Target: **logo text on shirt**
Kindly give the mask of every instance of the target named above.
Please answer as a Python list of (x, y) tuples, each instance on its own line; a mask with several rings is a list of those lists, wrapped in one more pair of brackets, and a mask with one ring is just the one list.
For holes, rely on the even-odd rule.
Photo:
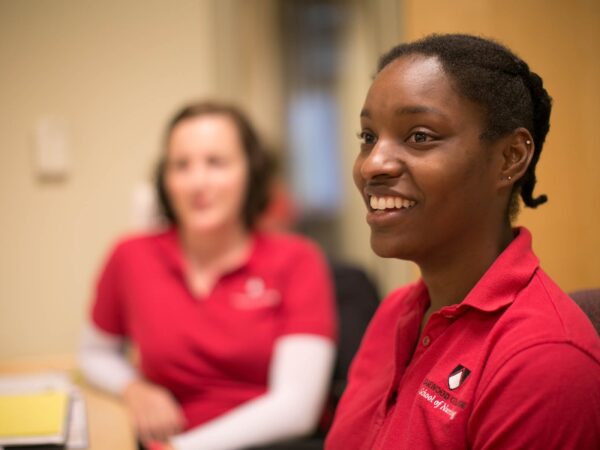
[(430, 380), (426, 378), (423, 382), (421, 387), (418, 392), (418, 395), (425, 399), (428, 403), (432, 405), (434, 409), (439, 410), (448, 415), (451, 420), (455, 418), (459, 408), (464, 409), (466, 405), (465, 402), (457, 398)]

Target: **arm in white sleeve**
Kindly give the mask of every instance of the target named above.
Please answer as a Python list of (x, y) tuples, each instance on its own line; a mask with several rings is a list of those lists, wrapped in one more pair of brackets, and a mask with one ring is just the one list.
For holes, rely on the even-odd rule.
[(109, 334), (99, 329), (92, 324), (88, 324), (84, 329), (79, 350), (79, 365), (86, 379), (92, 384), (101, 389), (116, 395), (121, 395), (125, 387), (138, 376), (137, 372), (125, 355), (125, 340), (121, 337)]
[(276, 341), (273, 358), (270, 365), (269, 374), (268, 389), (266, 393), (209, 422), (171, 439), (171, 444), (178, 450), (230, 450), (271, 443), (275, 441), (289, 439), (305, 435), (314, 430), (320, 418), (328, 390), (335, 357), (335, 346), (331, 340), (321, 336), (306, 334), (286, 335)]

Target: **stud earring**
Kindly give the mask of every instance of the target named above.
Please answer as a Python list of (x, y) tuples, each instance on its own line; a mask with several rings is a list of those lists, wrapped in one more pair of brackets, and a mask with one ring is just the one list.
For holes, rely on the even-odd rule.
[(531, 144), (531, 140), (526, 140), (526, 144), (529, 145)]
[(508, 181), (511, 181), (512, 179), (511, 175), (510, 177), (509, 175), (507, 178)]

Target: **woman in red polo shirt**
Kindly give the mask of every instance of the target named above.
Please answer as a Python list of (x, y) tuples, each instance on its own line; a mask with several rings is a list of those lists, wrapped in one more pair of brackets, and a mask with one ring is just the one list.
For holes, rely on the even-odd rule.
[(534, 208), (547, 201), (546, 196), (534, 196), (535, 170), (549, 127), (551, 102), (540, 77), (506, 47), (492, 41), (469, 35), (434, 35), (412, 43), (399, 45), (383, 56), (361, 112), (360, 150), (354, 168), (354, 180), (366, 204), (372, 248), (378, 255), (415, 261), (423, 278), (390, 294), (380, 307), (369, 328), (351, 368), (348, 387), (340, 403), (326, 445), (327, 450), (412, 449), (600, 449), (600, 341), (588, 319), (569, 297), (545, 274), (531, 248), (531, 234), (524, 228), (511, 228), (521, 198), (525, 206)]
[[(154, 449), (232, 449), (264, 444), (309, 433), (319, 420), (334, 357), (335, 317), (332, 288), (326, 263), (315, 245), (297, 236), (255, 232), (254, 225), (267, 203), (270, 161), (248, 120), (237, 109), (223, 104), (202, 103), (188, 106), (175, 116), (168, 127), (164, 152), (157, 171), (157, 189), (166, 216), (172, 226), (164, 232), (125, 239), (114, 248), (99, 278), (89, 325), (85, 334), (80, 357), (83, 372), (92, 383), (125, 399), (141, 443)], [(122, 351), (129, 340), (139, 352), (139, 367), (133, 367)]]

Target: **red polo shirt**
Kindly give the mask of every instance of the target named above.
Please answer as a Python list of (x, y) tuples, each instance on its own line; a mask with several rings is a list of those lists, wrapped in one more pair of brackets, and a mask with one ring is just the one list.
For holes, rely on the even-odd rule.
[(91, 318), (99, 328), (109, 333), (130, 338), (139, 350), (141, 370), (146, 378), (169, 389), (182, 406), (190, 429), (264, 393), (267, 388), (268, 371), (275, 341), (283, 335), (299, 333), (315, 334), (333, 339), (335, 331), (335, 316), (332, 286), (327, 265), (317, 247), (303, 238), (286, 235), (254, 234), (251, 255), (246, 263), (221, 277), (208, 297), (196, 298), (188, 289), (184, 276), (181, 251), (175, 229), (164, 233), (133, 238), (120, 243), (112, 253), (100, 277)]
[(422, 281), (396, 291), (386, 298), (372, 321), (351, 369), (348, 387), (339, 405), (332, 429), (326, 443), (326, 450), (421, 449), (600, 449), (600, 340), (588, 319), (571, 299), (559, 289), (539, 267), (539, 263), (531, 248), (531, 234), (520, 228), (518, 235), (493, 264), (461, 303), (444, 308), (433, 314), (420, 335), (420, 324), (429, 304), (427, 289)]

